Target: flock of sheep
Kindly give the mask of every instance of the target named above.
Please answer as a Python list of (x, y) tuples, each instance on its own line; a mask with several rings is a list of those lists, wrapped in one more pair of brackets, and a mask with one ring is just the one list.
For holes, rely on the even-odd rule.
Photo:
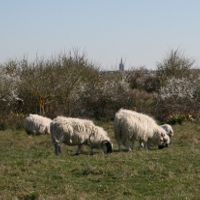
[[(104, 153), (112, 153), (113, 145), (106, 131), (101, 127), (97, 126), (90, 120), (60, 116), (59, 116), (52, 120), (48, 118), (35, 114), (31, 114), (25, 118), (24, 125), (25, 130), (29, 134), (37, 135), (42, 134), (51, 134), (52, 142), (55, 148), (55, 154), (58, 155), (61, 153), (61, 144), (63, 143), (67, 145), (74, 146), (78, 146), (76, 153), (77, 154), (81, 153), (81, 150), (84, 144), (85, 145), (89, 146), (92, 154), (94, 148), (102, 149)], [(136, 141), (138, 141), (141, 147), (148, 149), (154, 144), (160, 148), (168, 147), (170, 143), (170, 139), (173, 134), (173, 130), (170, 125), (166, 124), (159, 126), (156, 121), (147, 115), (133, 111), (124, 109), (120, 109), (115, 115), (114, 124), (114, 130), (115, 138), (117, 142), (120, 151), (122, 145), (130, 151), (133, 149), (134, 143)]]

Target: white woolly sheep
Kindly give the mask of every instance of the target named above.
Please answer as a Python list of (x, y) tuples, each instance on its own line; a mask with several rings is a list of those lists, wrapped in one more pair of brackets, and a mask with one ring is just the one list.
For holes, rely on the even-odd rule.
[(174, 132), (171, 125), (167, 124), (164, 124), (160, 126), (166, 131), (167, 135), (169, 135), (169, 137), (170, 137), (174, 136)]
[(61, 143), (63, 143), (70, 146), (78, 146), (76, 154), (79, 154), (83, 145), (88, 145), (91, 149), (91, 155), (93, 152), (93, 148), (98, 148), (102, 149), (105, 153), (111, 153), (112, 151), (112, 144), (109, 137), (108, 137), (107, 133), (104, 129), (100, 127), (95, 125), (92, 121), (84, 119), (74, 118), (65, 117), (61, 116), (58, 116), (58, 117), (54, 119), (50, 125), (50, 129), (52, 138), (52, 141), (55, 147), (55, 154), (57, 155), (61, 153), (61, 146), (60, 148)]
[(46, 117), (41, 116), (36, 114), (28, 114), (30, 115), (26, 117), (24, 121), (24, 128), (28, 134), (38, 135), (45, 134), (50, 134), (50, 124), (52, 120)]
[(158, 125), (157, 124), (154, 119), (144, 114), (124, 109), (120, 109), (115, 115), (114, 123), (114, 127), (115, 137), (117, 141), (120, 150), (121, 145), (123, 145), (129, 149), (127, 150), (132, 150), (134, 143), (136, 140), (140, 142), (140, 144), (144, 144), (144, 146), (146, 149), (150, 148), (150, 145), (156, 145), (160, 148), (166, 147), (170, 141), (170, 140), (165, 131), (165, 130)]

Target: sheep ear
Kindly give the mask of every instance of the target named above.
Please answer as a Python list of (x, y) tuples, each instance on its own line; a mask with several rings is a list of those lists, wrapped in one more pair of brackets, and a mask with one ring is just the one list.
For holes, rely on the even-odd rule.
[(105, 145), (106, 149), (105, 153), (112, 153), (112, 144), (108, 141), (104, 141), (103, 144), (104, 147)]

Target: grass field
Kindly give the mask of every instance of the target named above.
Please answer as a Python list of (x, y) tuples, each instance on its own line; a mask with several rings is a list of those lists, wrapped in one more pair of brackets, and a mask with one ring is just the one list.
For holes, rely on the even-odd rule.
[[(89, 155), (88, 149), (84, 148), (84, 153), (79, 156), (74, 156), (75, 148), (62, 146), (63, 154), (57, 158), (54, 154), (54, 150), (49, 136), (29, 136), (23, 131), (13, 131), (9, 130), (0, 132), (0, 199), (4, 200), (11, 199), (25, 199), (23, 200), (45, 199), (110, 199), (200, 199), (200, 125), (192, 123), (186, 123), (186, 124), (174, 126), (175, 135), (169, 148), (160, 150), (154, 149), (150, 151), (140, 150), (136, 149), (132, 152), (114, 152), (110, 155), (105, 155), (97, 150), (93, 156)], [(112, 123), (100, 123), (108, 132), (113, 139)], [(118, 148), (114, 142), (114, 149)]]

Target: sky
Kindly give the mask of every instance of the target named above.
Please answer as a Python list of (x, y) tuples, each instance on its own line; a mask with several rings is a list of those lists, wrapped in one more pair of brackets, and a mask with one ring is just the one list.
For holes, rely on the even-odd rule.
[(155, 69), (157, 64), (163, 60), (169, 53), (173, 49), (179, 49), (188, 57), (196, 61), (195, 66), (200, 66), (200, 0), (96, 0), (0, 0), (0, 63), (6, 62), (10, 59), (20, 59), (26, 57), (31, 60), (40, 57), (48, 58), (74, 49), (78, 49), (80, 53), (84, 53), (91, 62), (105, 70), (116, 70), (122, 57), (125, 63), (125, 69), (143, 66), (149, 69)]

